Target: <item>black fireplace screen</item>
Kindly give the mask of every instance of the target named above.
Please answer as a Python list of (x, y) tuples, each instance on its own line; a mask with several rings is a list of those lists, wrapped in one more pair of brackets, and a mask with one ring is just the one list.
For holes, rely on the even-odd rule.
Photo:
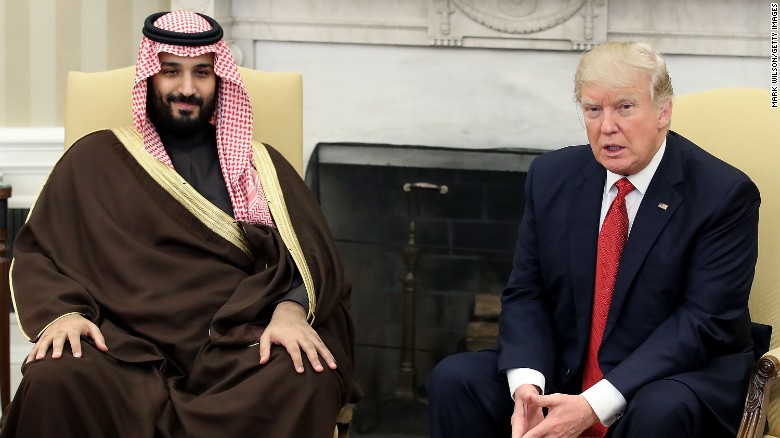
[[(414, 361), (418, 395), (424, 397), (424, 383), (433, 365), (447, 355), (464, 350), (467, 324), (472, 317), (475, 294), (500, 293), (509, 275), (518, 226), (523, 213), (525, 176), (531, 161), (544, 151), (524, 149), (481, 150), (349, 143), (319, 143), (307, 167), (306, 180), (318, 198), (336, 239), (349, 280), (353, 285), (352, 310), (357, 329), (356, 348), (358, 376), (369, 400), (391, 396), (402, 384), (399, 369), (403, 347), (404, 277), (409, 269), (402, 253), (409, 244), (410, 221), (414, 219), (414, 243), (419, 253), (415, 269)], [(431, 189), (404, 191), (404, 184), (423, 182), (435, 187)], [(446, 194), (437, 189), (446, 185)]]

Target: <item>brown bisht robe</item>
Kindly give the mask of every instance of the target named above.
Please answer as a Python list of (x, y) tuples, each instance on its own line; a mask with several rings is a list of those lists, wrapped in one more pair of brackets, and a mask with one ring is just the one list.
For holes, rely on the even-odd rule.
[[(54, 319), (76, 311), (95, 323), (103, 333), (110, 351), (102, 353), (82, 337), (83, 358), (73, 358), (68, 347), (60, 359), (45, 358), (23, 366), (24, 378), (7, 415), (2, 437), (331, 437), (339, 407), (360, 397), (353, 373), (353, 326), (348, 312), (350, 292), (333, 239), (315, 198), (294, 170), (277, 151), (269, 147), (264, 162), (262, 145), (255, 145), (255, 160), (278, 229), (238, 223), (198, 194), (180, 176), (145, 153), (139, 135), (127, 128), (90, 134), (70, 148), (54, 168), (15, 243), (12, 282), (14, 303), (22, 330), (33, 342)], [(270, 317), (274, 302), (290, 288), (295, 265), (309, 293), (311, 323), (337, 360), (338, 369), (315, 373), (304, 355), (305, 373), (296, 374), (288, 353), (280, 346), (273, 346), (270, 363), (260, 366), (258, 337)]]

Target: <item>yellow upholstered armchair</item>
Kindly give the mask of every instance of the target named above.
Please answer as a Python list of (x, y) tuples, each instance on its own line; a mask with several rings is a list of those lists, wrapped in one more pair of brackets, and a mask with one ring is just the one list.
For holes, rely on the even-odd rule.
[[(748, 88), (723, 88), (676, 97), (674, 104), (671, 128), (704, 148), (714, 155), (744, 171), (757, 185), (761, 193), (759, 236), (759, 256), (749, 304), (753, 321), (773, 326), (770, 349), (759, 361), (752, 376), (738, 438), (780, 437), (780, 395), (770, 392), (772, 384), (780, 372), (780, 301), (777, 294), (780, 289), (778, 262), (780, 258), (780, 109), (771, 107), (770, 93), (768, 89)], [(766, 418), (769, 422), (768, 436), (763, 434)]]
[[(302, 76), (296, 72), (264, 72), (238, 67), (251, 101), (254, 119), (253, 139), (272, 145), (292, 164), (299, 174), (303, 174), (302, 121)], [(135, 70), (132, 66), (120, 69), (95, 73), (70, 72), (67, 79), (65, 121), (65, 148), (69, 147), (82, 136), (96, 130), (132, 125), (131, 91), (134, 79)], [(346, 437), (352, 409), (344, 409), (339, 417), (339, 426), (342, 430), (341, 437)], [(338, 426), (333, 437), (339, 437)]]

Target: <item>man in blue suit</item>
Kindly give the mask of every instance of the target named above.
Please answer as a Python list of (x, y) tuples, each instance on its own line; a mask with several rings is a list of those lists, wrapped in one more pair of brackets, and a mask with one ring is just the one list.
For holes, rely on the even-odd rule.
[(672, 116), (672, 86), (663, 58), (648, 45), (640, 43), (607, 43), (584, 54), (575, 75), (575, 97), (581, 108), (590, 145), (564, 148), (538, 157), (529, 169), (526, 185), (526, 203), (511, 275), (503, 293), (498, 349), (450, 356), (435, 367), (429, 382), (431, 437), (604, 437), (734, 437), (738, 425), (754, 357), (748, 301), (757, 255), (759, 190), (747, 176), (669, 129)]

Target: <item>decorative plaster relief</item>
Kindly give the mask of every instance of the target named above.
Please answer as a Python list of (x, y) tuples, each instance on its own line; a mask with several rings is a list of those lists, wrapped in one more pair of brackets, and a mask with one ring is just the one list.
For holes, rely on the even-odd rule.
[(429, 33), (433, 45), (456, 46), (466, 46), (576, 50), (586, 49), (606, 40), (607, 0), (550, 0), (543, 2), (539, 0), (429, 0)]
[(250, 49), (254, 41), (288, 41), (322, 43), (375, 44), (403, 46), (457, 46), (485, 48), (581, 51), (606, 41), (633, 40), (649, 42), (663, 54), (746, 56), (754, 57), (765, 56), (769, 32), (769, 4), (759, 0), (624, 0), (620, 1), (594, 0), (397, 0), (390, 1), (350, 0), (214, 0), (216, 6), (232, 4), (233, 38), (242, 45), (248, 58), (253, 56)]

